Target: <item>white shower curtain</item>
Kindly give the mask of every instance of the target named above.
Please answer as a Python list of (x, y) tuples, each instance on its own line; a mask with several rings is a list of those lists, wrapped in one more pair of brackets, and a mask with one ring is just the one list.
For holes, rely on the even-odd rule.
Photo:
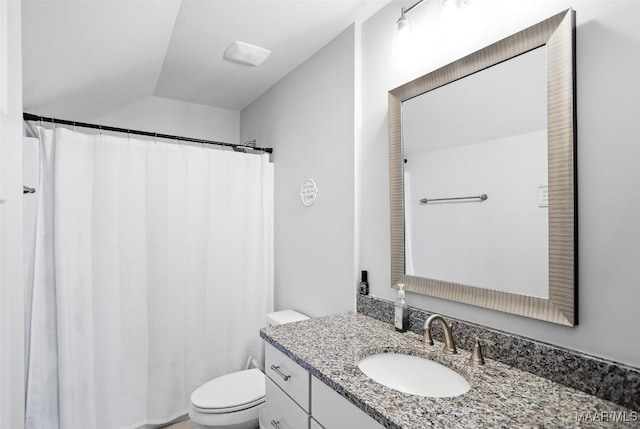
[(191, 392), (207, 379), (242, 368), (249, 354), (260, 356), (261, 344), (258, 331), (272, 305), (273, 275), (273, 167), (267, 156), (101, 135), (91, 136), (60, 128), (53, 130), (40, 129), (40, 177), (36, 236), (26, 429), (101, 429), (132, 428), (167, 422), (185, 413)]

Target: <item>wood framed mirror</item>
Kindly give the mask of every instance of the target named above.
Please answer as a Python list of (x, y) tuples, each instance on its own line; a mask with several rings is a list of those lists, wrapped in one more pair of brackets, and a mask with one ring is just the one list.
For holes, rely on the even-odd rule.
[[(577, 217), (575, 75), (575, 12), (569, 9), (452, 63), (391, 90), (388, 95), (391, 245), (391, 268), (392, 288), (403, 282), (407, 291), (570, 326), (578, 324), (577, 297)], [(494, 194), (471, 188), (471, 193), (423, 195), (418, 196), (408, 188), (406, 162), (409, 130), (404, 130), (411, 115), (407, 106), (417, 104), (414, 100), (432, 98), (435, 108), (432, 112), (441, 110), (442, 100), (454, 98), (442, 92), (455, 86), (462, 88), (458, 92), (474, 97), (469, 85), (472, 79), (482, 83), (483, 73), (508, 67), (529, 57), (533, 51), (542, 56), (541, 79), (547, 90), (541, 106), (545, 129), (536, 133), (542, 137), (544, 177), (539, 186), (522, 185), (537, 203), (535, 216), (544, 220), (544, 228), (529, 235), (544, 238), (542, 250), (532, 251), (541, 245), (517, 240), (512, 248), (496, 239), (476, 238), (476, 242), (491, 245), (491, 249), (479, 248), (467, 253), (466, 259), (459, 254), (442, 254), (448, 243), (455, 243), (451, 248), (468, 249), (473, 245), (460, 242), (459, 235), (450, 238), (438, 235), (447, 227), (436, 223), (422, 229), (410, 226), (409, 218), (432, 216), (424, 211), (430, 199), (490, 196), (463, 201), (470, 204), (443, 205), (435, 209), (463, 211), (464, 216), (480, 215), (498, 224), (508, 224), (489, 212), (499, 206), (513, 208), (516, 204), (512, 194), (496, 190)], [(431, 178), (418, 174), (419, 182), (429, 181), (429, 189), (445, 189), (453, 180), (444, 180), (439, 184), (433, 184), (438, 171), (433, 165), (441, 165), (442, 153), (436, 155), (435, 150), (442, 150), (447, 133), (414, 133), (427, 144), (435, 142), (437, 147), (422, 157), (431, 159), (432, 165), (421, 169), (433, 173)], [(500, 281), (489, 276), (462, 273), (476, 264), (486, 272), (499, 273), (501, 264), (517, 273)], [(508, 101), (494, 100), (490, 103), (501, 107), (495, 114), (507, 125), (514, 122), (507, 113), (512, 109)], [(480, 129), (466, 133), (481, 140), (458, 144), (457, 151), (466, 144), (479, 148), (493, 134)], [(427, 130), (445, 122), (425, 111), (422, 116)], [(527, 249), (520, 264), (510, 262), (507, 256), (517, 248)], [(495, 94), (506, 85), (494, 80), (494, 84), (479, 84), (487, 98), (487, 88)], [(407, 245), (412, 242), (429, 243), (436, 247), (427, 252), (417, 251)], [(522, 170), (509, 155), (500, 156), (501, 162), (516, 171)], [(504, 219), (512, 221), (522, 218), (519, 211), (508, 209)], [(515, 147), (516, 139), (500, 138), (501, 147)], [(542, 274), (531, 284), (531, 289), (519, 287), (532, 277), (532, 273)], [(440, 212), (440, 219), (453, 218), (454, 213)], [(448, 261), (452, 267), (449, 272), (441, 269)], [(510, 231), (499, 232), (492, 237), (510, 235)], [(483, 179), (469, 179), (475, 187)], [(516, 104), (527, 107), (529, 102), (520, 100)], [(460, 116), (468, 119), (470, 114), (462, 110)], [(534, 116), (524, 109), (521, 117)], [(484, 104), (479, 104), (474, 111), (484, 110)], [(524, 155), (521, 162), (528, 163), (529, 155)], [(514, 90), (501, 91), (513, 97)], [(414, 268), (423, 262), (427, 268)], [(479, 123), (491, 123), (487, 120), (475, 120)], [(525, 81), (514, 88), (527, 86)], [(512, 180), (492, 179), (504, 183)], [(494, 155), (486, 155), (488, 159), (496, 159)], [(454, 128), (466, 129), (466, 124)], [(530, 69), (525, 60), (524, 70)], [(512, 76), (523, 74), (511, 71)]]

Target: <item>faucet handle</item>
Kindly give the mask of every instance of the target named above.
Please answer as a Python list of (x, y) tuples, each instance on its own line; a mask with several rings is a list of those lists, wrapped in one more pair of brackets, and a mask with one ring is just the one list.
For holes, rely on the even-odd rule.
[(491, 345), (495, 345), (495, 342), (477, 337), (476, 337), (472, 355), (469, 362), (473, 365), (484, 365), (485, 361), (482, 354), (481, 342), (485, 344)]
[(429, 328), (424, 329), (423, 342), (424, 343), (428, 345), (434, 345), (434, 344), (431, 333)]

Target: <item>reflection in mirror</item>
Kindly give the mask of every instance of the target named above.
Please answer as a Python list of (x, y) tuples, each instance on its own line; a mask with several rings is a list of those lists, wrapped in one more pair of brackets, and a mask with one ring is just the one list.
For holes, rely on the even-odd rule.
[[(547, 147), (546, 50), (543, 46), (403, 102), (402, 107), (402, 128), (404, 147), (405, 237), (405, 274), (544, 298), (548, 298), (548, 202), (543, 198), (547, 187)], [(487, 199), (446, 199), (484, 195)]]
[[(569, 9), (458, 60), (389, 91), (390, 262), (392, 288), (403, 282), (407, 291), (570, 326), (577, 324), (577, 255), (575, 93), (575, 13)], [(440, 200), (470, 196), (475, 198), (444, 201)]]

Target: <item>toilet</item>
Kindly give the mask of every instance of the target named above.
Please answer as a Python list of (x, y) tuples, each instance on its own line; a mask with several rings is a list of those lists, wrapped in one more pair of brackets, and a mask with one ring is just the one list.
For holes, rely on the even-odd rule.
[[(259, 425), (259, 416), (265, 405), (265, 374), (257, 368), (254, 368), (230, 373), (216, 378), (200, 386), (192, 393), (188, 413), (191, 420), (203, 429), (257, 429)], [(309, 319), (307, 316), (292, 310), (284, 310), (267, 314), (267, 326), (274, 326)]]

